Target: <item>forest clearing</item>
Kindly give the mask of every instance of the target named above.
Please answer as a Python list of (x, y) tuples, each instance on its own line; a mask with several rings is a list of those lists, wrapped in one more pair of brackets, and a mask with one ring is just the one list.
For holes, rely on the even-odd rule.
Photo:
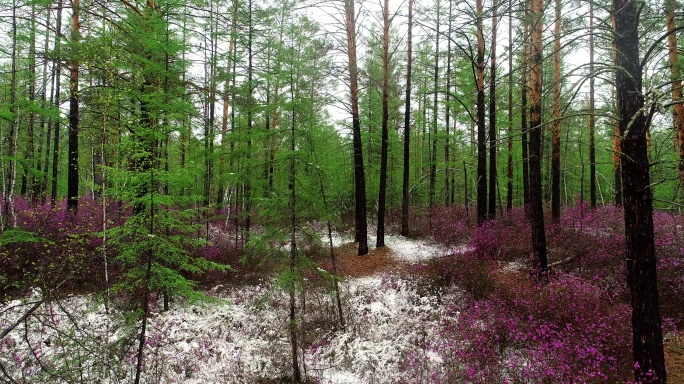
[(0, 382), (13, 383), (583, 383), (683, 383), (684, 343), (678, 332), (684, 325), (684, 103), (680, 55), (684, 50), (684, 7), (679, 0), (328, 0), (0, 0)]

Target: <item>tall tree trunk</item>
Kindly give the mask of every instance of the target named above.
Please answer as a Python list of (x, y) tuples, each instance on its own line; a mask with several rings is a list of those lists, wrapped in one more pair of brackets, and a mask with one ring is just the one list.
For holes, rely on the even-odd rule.
[(668, 41), (669, 63), (671, 72), (672, 88), (672, 98), (675, 103), (673, 106), (673, 121), (677, 137), (677, 142), (679, 154), (679, 164), (680, 182), (684, 187), (684, 100), (682, 94), (682, 77), (678, 52), (679, 49), (676, 31), (677, 27), (675, 16), (676, 5), (675, 0), (665, 0), (665, 6), (667, 23)]
[(477, 34), (476, 78), (477, 96), (477, 221), (479, 226), (487, 220), (487, 166), (485, 115), (484, 73), (484, 68), (485, 64), (484, 57), (483, 12), (483, 0), (476, 0)]
[(386, 201), (388, 149), (388, 129), (389, 109), (388, 105), (389, 91), (389, 11), (389, 0), (384, 0), (383, 13), (383, 65), (382, 100), (382, 131), (381, 154), (380, 179), (379, 190), (378, 206), (377, 237), (376, 246), (381, 247), (385, 245), (384, 239), (385, 231), (385, 209)]
[(413, 2), (413, 0), (408, 0), (408, 5), (409, 9), (408, 14), (407, 49), (407, 64), (406, 87), (405, 100), (404, 123), (403, 173), (402, 186), (402, 221), (401, 232), (402, 236), (408, 236), (409, 232), (409, 193), (410, 163), (410, 139), (411, 83), (412, 47)]
[(559, 222), (561, 214), (560, 181), (560, 139), (561, 135), (560, 131), (561, 121), (561, 61), (560, 45), (561, 33), (561, 4), (560, 0), (555, 0), (554, 40), (553, 77), (554, 84), (553, 101), (552, 147), (551, 176), (552, 181), (551, 192), (551, 203), (552, 218), (554, 222)]
[[(41, 121), (40, 135), (38, 147), (38, 163), (37, 174), (40, 178), (40, 181), (35, 183), (34, 196), (40, 199), (41, 203), (45, 205), (47, 190), (47, 183), (49, 159), (51, 130), (50, 120), (44, 116)], [(51, 6), (46, 6), (46, 24), (44, 52), (42, 92), (42, 108), (46, 109), (52, 104), (54, 87), (54, 73), (48, 74), (48, 66), (49, 62), (48, 58), (50, 50), (49, 44), (51, 28)], [(50, 84), (50, 100), (48, 103), (48, 84)]]
[(216, 96), (216, 80), (215, 82), (217, 40), (215, 28), (213, 1), (209, 3), (210, 8), (209, 13), (209, 22), (208, 41), (205, 40), (206, 47), (209, 49), (209, 54), (208, 61), (205, 50), (205, 84), (208, 88), (207, 103), (204, 127), (204, 159), (205, 163), (204, 186), (204, 206), (208, 208), (211, 204), (211, 192), (213, 181), (213, 168), (214, 164), (213, 155), (214, 131)]
[(432, 228), (432, 211), (434, 206), (436, 183), (436, 165), (437, 153), (436, 155), (437, 139), (438, 111), (439, 63), (439, 57), (440, 51), (439, 47), (440, 35), (440, 23), (441, 7), (438, 1), (437, 3), (435, 49), (433, 81), (433, 103), (432, 122), (430, 132), (431, 140), (430, 163), (429, 186), (429, 206), (430, 210), (429, 219), (429, 227)]
[(491, 220), (495, 219), (496, 215), (497, 169), (497, 151), (496, 102), (496, 51), (498, 14), (499, 0), (493, 0), (492, 9), (492, 39), (490, 51), (490, 77), (489, 88), (490, 92), (489, 97), (489, 176), (488, 209), (488, 218)]
[[(619, 121), (615, 120), (613, 129), (614, 133), (612, 143), (612, 155), (615, 189), (615, 199), (614, 197), (615, 206), (619, 208), (623, 206), (623, 189), (621, 163), (622, 139), (620, 133), (620, 128)], [(619, 114), (617, 107), (617, 95), (615, 87), (613, 87), (612, 92), (611, 108), (617, 116)], [(613, 62), (617, 62), (617, 51), (614, 38), (613, 40), (612, 47)], [(615, 30), (615, 17), (613, 16), (611, 20), (613, 30)]]
[(624, 209), (627, 269), (627, 279), (630, 290), (632, 310), (633, 354), (635, 381), (643, 383), (666, 383), (666, 376), (658, 293), (653, 223), (652, 200), (646, 138), (648, 127), (647, 118), (643, 111), (644, 105), (644, 97), (642, 91), (642, 70), (639, 57), (639, 35), (638, 30), (639, 16), (636, 0), (613, 0), (613, 11), (615, 15), (616, 73), (616, 86), (620, 133), (622, 140), (622, 155), (621, 160), (624, 189)]
[(528, 133), (529, 129), (528, 118), (528, 105), (527, 100), (529, 85), (528, 79), (529, 65), (529, 32), (528, 9), (528, 0), (521, 0), (524, 5), (523, 14), (523, 47), (521, 69), (521, 145), (522, 167), (523, 189), (523, 197), (525, 214), (529, 219), (530, 207), (529, 156)]
[(76, 212), (78, 208), (79, 178), (79, 171), (78, 167), (79, 153), (78, 143), (79, 135), (79, 91), (78, 87), (79, 75), (79, 51), (78, 47), (80, 39), (80, 0), (72, 0), (71, 37), (73, 49), (70, 60), (70, 77), (69, 102), (68, 162), (67, 177), (67, 206), (69, 211)]
[[(221, 206), (224, 202), (225, 186), (226, 182), (223, 178), (225, 171), (225, 163), (227, 140), (229, 114), (229, 110), (231, 99), (231, 85), (230, 87), (231, 76), (235, 76), (231, 72), (231, 62), (233, 51), (235, 48), (236, 29), (237, 23), (232, 23), (231, 28), (229, 47), (227, 55), (226, 72), (226, 78), (223, 95), (222, 119), (221, 124), (221, 146), (219, 162), (219, 173), (221, 178), (219, 179), (217, 197), (217, 205)], [(237, 10), (237, 0), (233, 0), (233, 9), (232, 14), (233, 20), (236, 20)]]
[(542, 118), (541, 110), (542, 106), (541, 99), (543, 62), (542, 41), (543, 19), (543, 0), (532, 0), (531, 18), (533, 27), (530, 39), (531, 56), (530, 67), (530, 138), (529, 151), (530, 173), (530, 212), (532, 239), (533, 263), (537, 276), (542, 279), (548, 278), (548, 269), (542, 196), (541, 142)]
[[(34, 144), (35, 126), (35, 121), (36, 115), (34, 111), (28, 110), (28, 123), (26, 129), (26, 137), (24, 159), (22, 168), (21, 191), (21, 195), (29, 198), (28, 200), (35, 203), (33, 194), (34, 190), (33, 185), (35, 178), (36, 161)], [(31, 4), (31, 23), (29, 35), (28, 80), (29, 90), (29, 104), (34, 105), (36, 98), (36, 20), (35, 4)]]
[(290, 138), (290, 148), (289, 177), (290, 201), (290, 228), (291, 232), (290, 263), (290, 275), (291, 283), (289, 295), (289, 304), (290, 308), (289, 317), (289, 328), (291, 343), (291, 349), (293, 376), (293, 383), (301, 383), (301, 374), (298, 362), (298, 344), (296, 314), (296, 305), (295, 296), (296, 292), (297, 256), (296, 230), (297, 226), (296, 215), (296, 167), (294, 154), (296, 149), (295, 140), (296, 113), (295, 106), (295, 87), (293, 71), (295, 70), (291, 66), (290, 77), (290, 92), (292, 103), (292, 114)]
[(508, 213), (512, 210), (513, 202), (513, 128), (513, 54), (513, 10), (510, 6), (508, 17), (508, 34), (509, 44), (508, 67), (508, 112), (507, 149), (508, 153), (507, 164), (507, 191), (506, 208)]
[(13, 197), (14, 191), (16, 159), (14, 158), (16, 153), (16, 100), (17, 78), (17, 13), (16, 15), (17, 6), (16, 1), (13, 1), (12, 10), (12, 48), (10, 83), (10, 115), (9, 130), (7, 138), (7, 166), (5, 170), (3, 190), (3, 204), (2, 215), (0, 218), (0, 229), (3, 230), (9, 226), (11, 212), (13, 209)]
[(592, 209), (596, 209), (596, 161), (595, 138), (595, 90), (594, 86), (595, 82), (594, 57), (594, 8), (593, 1), (589, 1), (590, 12), (589, 37), (589, 48), (590, 58), (589, 69), (590, 73), (589, 84), (589, 138), (590, 186), (590, 202)]
[(356, 215), (356, 230), (355, 239), (358, 243), (358, 255), (364, 255), (368, 253), (367, 230), (367, 213), (365, 189), (365, 179), (363, 161), (363, 155), (359, 112), (358, 87), (358, 72), (356, 48), (356, 31), (355, 24), (356, 16), (354, 8), (354, 0), (345, 0), (345, 18), (350, 87), (352, 110), (352, 124), (355, 184)]
[[(62, 0), (58, 0), (57, 7), (55, 42), (55, 57), (53, 70), (55, 78), (54, 105), (57, 110), (59, 110), (61, 103), (61, 80), (61, 45)], [(51, 193), (51, 202), (54, 204), (57, 198), (58, 172), (59, 148), (60, 128), (61, 123), (59, 117), (52, 119), (53, 130), (54, 134), (52, 166)]]
[(251, 172), (252, 166), (251, 162), (252, 140), (253, 111), (254, 107), (253, 92), (253, 7), (253, 0), (248, 0), (248, 40), (247, 44), (248, 54), (248, 63), (247, 98), (248, 102), (247, 115), (247, 161), (245, 167), (246, 174), (244, 188), (245, 213), (246, 215), (244, 228), (245, 232), (243, 240), (249, 241), (251, 222)]
[(453, 185), (453, 180), (451, 176), (452, 170), (450, 156), (450, 125), (451, 99), (451, 65), (452, 56), (451, 47), (452, 21), (453, 17), (453, 2), (449, 1), (448, 25), (447, 36), (447, 66), (446, 70), (445, 115), (445, 130), (446, 128), (444, 155), (445, 165), (445, 205), (448, 206), (453, 203), (453, 189), (450, 185), (450, 180)]

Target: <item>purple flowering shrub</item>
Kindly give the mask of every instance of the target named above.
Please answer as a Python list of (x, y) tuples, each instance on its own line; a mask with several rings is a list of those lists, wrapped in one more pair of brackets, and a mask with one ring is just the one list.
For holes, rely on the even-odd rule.
[[(629, 317), (630, 312), (628, 304), (613, 301), (598, 287), (578, 277), (565, 274), (557, 274), (548, 285), (533, 284), (525, 273), (491, 269), (485, 273), (488, 282), (480, 286), (479, 297), (474, 297), (467, 289), (462, 301), (446, 310), (447, 314), (434, 334), (419, 349), (423, 351), (430, 351), (433, 357), (427, 362), (429, 355), (419, 353), (407, 354), (402, 365), (408, 377), (422, 377), (429, 383), (455, 383), (592, 382), (597, 383), (621, 381), (630, 375), (629, 364), (631, 360)], [(482, 272), (475, 273), (482, 278)], [(461, 288), (460, 280), (455, 282)]]
[[(0, 252), (0, 274), (6, 278), (0, 288), (0, 295), (6, 295), (12, 292), (23, 291), (31, 286), (40, 286), (51, 288), (62, 282), (62, 287), (78, 290), (97, 288), (104, 279), (104, 265), (102, 249), (102, 241), (103, 207), (86, 196), (80, 200), (78, 212), (74, 215), (67, 211), (65, 201), (55, 205), (47, 204), (32, 207), (18, 195), (14, 200), (17, 227), (5, 231), (5, 243)], [(127, 213), (120, 210), (118, 205), (112, 201), (106, 208), (107, 215), (106, 219), (109, 226), (120, 225)]]

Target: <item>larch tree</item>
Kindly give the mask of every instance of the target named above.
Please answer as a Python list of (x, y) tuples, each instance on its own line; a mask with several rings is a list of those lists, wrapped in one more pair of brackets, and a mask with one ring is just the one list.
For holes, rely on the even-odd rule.
[(511, 212), (513, 205), (513, 179), (514, 175), (513, 152), (513, 119), (514, 115), (513, 110), (513, 90), (514, 86), (513, 77), (513, 50), (514, 46), (513, 41), (513, 7), (511, 6), (512, 2), (510, 2), (508, 12), (508, 38), (509, 42), (508, 51), (508, 74), (507, 78), (508, 94), (508, 116), (507, 139), (507, 149), (508, 153), (507, 160), (507, 191), (506, 206), (507, 212)]
[(382, 64), (383, 69), (382, 80), (382, 129), (380, 181), (378, 203), (377, 235), (376, 246), (381, 247), (385, 245), (384, 239), (385, 231), (385, 215), (387, 187), (388, 150), (389, 140), (388, 136), (389, 110), (388, 102), (389, 96), (389, 61), (390, 57), (389, 46), (389, 29), (390, 25), (389, 10), (389, 1), (385, 0), (382, 11), (383, 19), (383, 34), (382, 49), (383, 53)]
[(530, 204), (531, 238), (534, 268), (538, 277), (544, 279), (548, 278), (548, 268), (543, 208), (541, 154), (542, 146), (542, 102), (541, 98), (542, 94), (543, 50), (542, 38), (543, 24), (543, 0), (532, 0), (531, 7), (531, 17), (532, 29), (530, 37), (530, 131), (529, 156), (530, 190), (529, 194)]
[(414, 0), (408, 0), (407, 62), (406, 73), (405, 107), (404, 112), (403, 159), (402, 186), (402, 205), (401, 228), (401, 236), (409, 236), (409, 203), (410, 155), (410, 140), (411, 108), (412, 48), (413, 4)]
[(477, 128), (477, 220), (479, 226), (487, 220), (487, 165), (486, 138), (485, 115), (485, 91), (484, 70), (485, 64), (484, 53), (485, 49), (484, 44), (483, 11), (483, 0), (476, 0), (476, 30), (477, 38), (476, 71), (475, 80), (477, 91), (477, 116), (476, 120)]
[(345, 0), (345, 5), (344, 9), (347, 46), (349, 81), (351, 106), (352, 114), (352, 125), (354, 168), (355, 194), (355, 239), (358, 243), (358, 255), (366, 255), (368, 252), (367, 229), (367, 214), (365, 184), (365, 178), (363, 162), (363, 148), (362, 148), (359, 105), (358, 66), (356, 47), (356, 14), (354, 4), (354, 0)]
[(590, 185), (590, 203), (592, 208), (595, 209), (597, 200), (596, 191), (596, 171), (595, 126), (595, 75), (594, 52), (595, 45), (594, 40), (594, 5), (593, 0), (589, 2), (589, 89), (589, 139)]
[(617, 104), (619, 115), (619, 131), (622, 142), (622, 153), (621, 158), (626, 249), (627, 276), (632, 308), (632, 317), (634, 377), (636, 382), (647, 383), (666, 383), (666, 376), (659, 302), (653, 222), (652, 194), (646, 136), (648, 129), (649, 119), (644, 107), (644, 95), (642, 89), (642, 69), (639, 50), (639, 6), (636, 0), (613, 0), (613, 11), (615, 19), (614, 32), (616, 55), (616, 82)]
[(489, 180), (488, 203), (488, 210), (487, 215), (490, 220), (495, 219), (496, 215), (497, 175), (497, 128), (496, 124), (497, 116), (496, 112), (497, 108), (496, 97), (496, 54), (498, 13), (499, 1), (493, 0), (492, 9), (492, 35), (490, 53), (490, 67), (489, 90)]
[(79, 184), (79, 111), (79, 57), (80, 27), (80, 0), (72, 0), (71, 31), (71, 53), (69, 68), (70, 73), (69, 84), (69, 119), (68, 142), (67, 194), (67, 206), (71, 212), (75, 212), (78, 208)]
[(438, 113), (439, 77), (439, 70), (440, 50), (439, 46), (440, 40), (441, 5), (439, 0), (436, 1), (435, 40), (434, 62), (433, 73), (433, 94), (432, 117), (432, 122), (430, 126), (430, 141), (431, 147), (429, 152), (430, 156), (429, 163), (429, 210), (430, 208), (429, 223), (431, 229), (432, 227), (432, 211), (434, 207), (435, 199), (437, 164), (437, 149)]
[(521, 118), (521, 145), (522, 167), (523, 191), (523, 198), (525, 213), (529, 218), (530, 196), (529, 157), (528, 133), (529, 133), (528, 113), (528, 94), (529, 84), (528, 80), (529, 74), (529, 50), (530, 52), (529, 38), (528, 0), (521, 0), (523, 21), (523, 47), (521, 61), (521, 78), (520, 82), (521, 92), (521, 104), (520, 108)]
[(682, 76), (679, 58), (679, 48), (677, 36), (677, 21), (675, 17), (676, 4), (675, 0), (665, 0), (666, 23), (668, 38), (668, 50), (672, 84), (671, 89), (673, 104), (673, 121), (677, 138), (677, 143), (679, 155), (679, 164), (680, 182), (684, 187), (684, 102), (682, 88)]
[(13, 1), (12, 10), (12, 23), (11, 32), (12, 36), (11, 61), (9, 111), (9, 126), (7, 138), (7, 164), (4, 170), (4, 180), (2, 193), (3, 199), (3, 205), (0, 220), (0, 229), (4, 231), (10, 224), (10, 216), (14, 215), (13, 211), (14, 209), (13, 200), (16, 170), (16, 161), (17, 119), (16, 115), (17, 111), (16, 107), (17, 79), (17, 59), (18, 55), (17, 28), (17, 6), (16, 1)]
[(553, 112), (552, 135), (552, 160), (551, 158), (552, 177), (551, 208), (552, 218), (554, 222), (559, 222), (561, 214), (560, 183), (561, 176), (560, 167), (560, 151), (561, 147), (560, 138), (561, 134), (560, 130), (561, 124), (561, 35), (561, 0), (555, 0), (555, 7), (553, 58), (553, 82), (554, 86), (553, 95)]

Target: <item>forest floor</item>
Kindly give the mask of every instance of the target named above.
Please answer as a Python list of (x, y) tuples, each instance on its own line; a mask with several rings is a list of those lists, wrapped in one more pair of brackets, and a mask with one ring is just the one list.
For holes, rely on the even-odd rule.
[[(424, 280), (433, 270), (425, 269), (426, 263), (459, 254), (471, 252), (469, 246), (448, 247), (425, 239), (407, 239), (397, 235), (386, 236), (386, 247), (374, 248), (374, 238), (369, 237), (370, 253), (362, 257), (357, 256), (357, 244), (347, 237), (336, 235), (334, 240), (345, 323), (345, 330), (339, 329), (336, 310), (328, 290), (313, 275), (305, 294), (298, 294), (298, 315), (301, 319), (299, 352), (308, 382), (330, 384), (373, 383), (449, 383), (449, 369), (459, 365), (473, 347), (461, 340), (486, 325), (487, 318), (468, 317), (473, 309), (463, 297), (463, 291), (456, 287), (442, 289)], [(145, 382), (222, 383), (248, 383), (267, 384), (288, 382), (290, 354), (287, 324), (289, 295), (269, 278), (243, 285), (216, 286), (206, 293), (217, 301), (201, 304), (172, 303), (170, 311), (161, 311), (161, 299), (150, 321), (145, 353)], [(46, 383), (61, 382), (97, 382), (120, 383), (131, 382), (135, 357), (136, 325), (123, 323), (119, 311), (105, 308), (100, 297), (73, 295), (62, 300), (45, 304), (0, 344), (0, 362), (18, 382)], [(684, 383), (684, 337), (668, 335), (666, 350), (669, 383)], [(39, 291), (24, 300), (13, 300), (0, 308), (0, 325), (13, 323), (39, 296)], [(516, 263), (501, 266), (503, 280), (512, 274), (526, 280), (527, 271)], [(445, 331), (445, 324), (466, 328)], [(457, 377), (464, 382), (479, 381), (465, 378)], [(330, 271), (324, 259), (319, 264)], [(522, 359), (523, 368), (530, 361)]]

